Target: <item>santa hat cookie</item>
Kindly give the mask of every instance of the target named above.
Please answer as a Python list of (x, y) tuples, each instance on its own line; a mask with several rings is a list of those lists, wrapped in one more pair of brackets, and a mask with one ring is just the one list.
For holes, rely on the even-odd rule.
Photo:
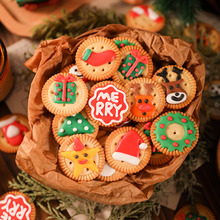
[(26, 116), (18, 114), (9, 114), (11, 115), (7, 115), (0, 119), (0, 150), (7, 153), (13, 153), (17, 152), (18, 148), (23, 140), (24, 134), (29, 131), (29, 129), (28, 120)]
[(110, 134), (106, 142), (105, 149), (106, 157), (108, 162), (114, 169), (124, 173), (129, 173), (127, 174), (135, 173), (144, 168), (147, 164), (150, 158), (151, 154), (151, 146), (147, 138), (144, 133), (135, 128), (131, 127), (121, 127)]

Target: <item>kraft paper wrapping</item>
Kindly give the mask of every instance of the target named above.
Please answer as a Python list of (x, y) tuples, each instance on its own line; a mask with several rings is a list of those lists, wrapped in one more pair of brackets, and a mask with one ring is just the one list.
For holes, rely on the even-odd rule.
[(175, 64), (185, 67), (194, 75), (197, 85), (197, 91), (196, 96), (190, 105), (182, 110), (192, 116), (199, 124), (199, 116), (198, 116), (205, 77), (205, 70), (203, 61), (198, 52), (193, 49), (192, 45), (178, 39), (173, 40), (169, 37), (161, 36), (158, 34), (130, 28), (125, 26), (112, 24), (102, 28), (98, 28), (85, 33), (75, 39), (64, 36), (54, 40), (49, 40), (42, 42), (32, 57), (26, 62), (26, 66), (36, 73), (35, 77), (32, 83), (29, 98), (28, 115), (31, 131), (27, 133), (17, 153), (16, 160), (18, 166), (37, 180), (50, 187), (80, 197), (97, 202), (107, 204), (121, 205), (148, 200), (151, 196), (153, 192), (154, 184), (165, 180), (172, 176), (182, 163), (187, 155), (184, 155), (173, 158), (168, 164), (158, 167), (146, 166), (143, 170), (136, 174), (128, 175), (123, 179), (116, 182), (109, 183), (97, 180), (86, 182), (76, 182), (70, 179), (61, 173), (57, 162), (58, 146), (53, 136), (51, 127), (53, 116), (42, 104), (41, 95), (41, 89), (48, 78), (57, 73), (65, 66), (74, 62), (74, 57), (77, 49), (81, 42), (87, 38), (93, 36), (104, 36), (109, 38), (113, 38), (117, 36), (129, 36), (138, 40), (153, 59), (155, 70), (167, 64)]

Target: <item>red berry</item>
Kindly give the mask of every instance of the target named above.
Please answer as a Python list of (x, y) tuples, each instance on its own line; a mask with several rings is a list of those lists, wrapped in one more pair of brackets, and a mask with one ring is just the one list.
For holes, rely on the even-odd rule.
[(121, 42), (120, 47), (124, 47), (125, 45), (126, 44), (122, 43)]
[(176, 142), (174, 142), (173, 145), (174, 147), (178, 147), (178, 143)]
[(190, 144), (190, 140), (188, 139), (186, 139), (185, 142), (186, 144)]
[(188, 131), (189, 134), (192, 134), (193, 132), (190, 128)]
[(161, 138), (162, 140), (166, 140), (166, 136), (164, 135), (162, 135)]
[(184, 118), (181, 120), (183, 123), (186, 123), (187, 120)]
[(164, 124), (160, 124), (160, 128), (164, 128), (166, 126)]
[(171, 120), (172, 122), (173, 118), (172, 116), (168, 116), (167, 118), (170, 122)]

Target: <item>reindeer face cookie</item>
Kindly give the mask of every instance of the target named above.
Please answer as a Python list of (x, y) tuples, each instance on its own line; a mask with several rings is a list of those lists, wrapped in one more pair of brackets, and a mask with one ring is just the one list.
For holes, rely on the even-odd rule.
[(160, 83), (163, 87), (165, 92), (166, 98), (166, 107), (173, 109), (180, 109), (186, 106), (192, 101), (195, 96), (196, 92), (196, 82), (194, 78), (190, 72), (182, 67), (170, 65), (171, 66), (166, 66), (158, 70), (153, 77), (154, 80)]
[(150, 120), (154, 118), (159, 114), (161, 113), (164, 108), (165, 104), (165, 96), (162, 87), (158, 83), (151, 79), (144, 78), (141, 78), (133, 80), (125, 85), (126, 88), (131, 98), (131, 111), (128, 117), (132, 120), (136, 121), (137, 122), (145, 122)]

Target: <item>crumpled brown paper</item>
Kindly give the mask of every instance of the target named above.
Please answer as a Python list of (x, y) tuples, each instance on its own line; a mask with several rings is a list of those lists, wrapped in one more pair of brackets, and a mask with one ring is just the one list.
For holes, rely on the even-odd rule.
[(197, 85), (197, 91), (196, 96), (192, 102), (188, 107), (183, 109), (183, 111), (193, 116), (197, 123), (199, 123), (199, 118), (198, 114), (205, 77), (205, 69), (202, 59), (199, 54), (190, 44), (178, 39), (173, 40), (169, 37), (161, 36), (157, 34), (139, 30), (132, 29), (128, 27), (113, 24), (105, 27), (92, 30), (74, 39), (70, 38), (64, 36), (54, 40), (49, 40), (42, 42), (32, 57), (26, 62), (26, 66), (37, 73), (32, 83), (29, 98), (28, 115), (31, 131), (27, 133), (17, 153), (16, 160), (18, 166), (37, 180), (50, 187), (62, 191), (93, 201), (108, 204), (121, 205), (148, 200), (151, 196), (153, 192), (154, 184), (165, 180), (172, 176), (182, 163), (187, 155), (176, 157), (167, 164), (159, 167), (148, 166), (137, 174), (127, 175), (124, 179), (114, 182), (109, 183), (97, 180), (86, 182), (76, 182), (70, 179), (61, 173), (57, 164), (58, 145), (53, 136), (51, 126), (53, 115), (47, 111), (42, 102), (41, 97), (41, 91), (42, 87), (48, 78), (57, 73), (66, 65), (73, 63), (76, 51), (80, 43), (88, 37), (93, 36), (104, 36), (109, 38), (113, 38), (117, 36), (129, 36), (138, 40), (149, 53), (153, 60), (155, 66), (155, 70), (167, 64), (175, 64), (185, 67), (194, 75)]

